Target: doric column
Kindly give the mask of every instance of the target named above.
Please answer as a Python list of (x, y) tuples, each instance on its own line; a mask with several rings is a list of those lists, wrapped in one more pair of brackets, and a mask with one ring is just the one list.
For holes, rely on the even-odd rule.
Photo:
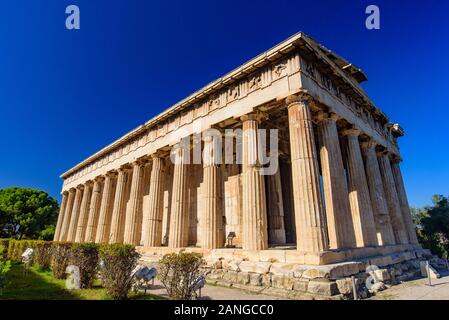
[(329, 115), (325, 114), (321, 114), (319, 119), (320, 153), (324, 193), (328, 231), (330, 249), (338, 249), (355, 247), (356, 243), (349, 203), (347, 183), (346, 180), (336, 123), (338, 118), (336, 114), (332, 113)]
[(408, 243), (408, 237), (403, 220), (402, 215), (401, 209), (397, 192), (394, 179), (392, 172), (389, 158), (388, 153), (379, 153), (378, 158), (379, 166), (385, 192), (387, 203), (389, 210), (392, 225), (395, 236), (396, 244), (403, 244)]
[(101, 200), (97, 231), (96, 233), (95, 240), (96, 243), (108, 243), (110, 231), (112, 214), (112, 207), (114, 200), (113, 195), (114, 197), (115, 171), (110, 173), (106, 174), (105, 179), (103, 191), (103, 195)]
[(71, 242), (75, 241), (75, 238), (79, 216), (81, 203), (83, 194), (83, 186), (81, 185), (76, 188), (76, 192), (72, 211), (71, 216), (69, 228), (68, 232), (67, 241), (71, 241)]
[(182, 147), (175, 147), (175, 149), (171, 151), (174, 152), (175, 160), (173, 175), (172, 194), (170, 221), (168, 247), (177, 248), (186, 247), (188, 243), (189, 223), (188, 198), (188, 192), (187, 177), (188, 165), (186, 162), (188, 150)]
[(391, 163), (391, 167), (394, 178), (399, 200), (400, 205), (404, 223), (406, 228), (408, 232), (409, 239), (411, 243), (418, 244), (418, 241), (416, 233), (416, 229), (412, 219), (407, 197), (405, 188), (400, 168), (400, 160), (396, 160)]
[(126, 211), (125, 226), (124, 243), (135, 245), (140, 245), (141, 232), (142, 220), (142, 201), (141, 197), (143, 184), (144, 168), (144, 162), (140, 161), (136, 161), (132, 164), (133, 170), (131, 184), (129, 204)]
[(61, 232), (60, 231), (59, 241), (68, 241), (68, 234), (73, 206), (76, 190), (73, 188), (69, 190), (69, 193), (66, 208), (65, 207), (64, 219), (62, 223)]
[(126, 187), (127, 183), (128, 175), (125, 168), (118, 169), (117, 182), (114, 200), (112, 213), (110, 234), (109, 239), (109, 243), (123, 243), (125, 222), (126, 210), (126, 204), (125, 200), (126, 194)]
[(221, 169), (218, 163), (221, 162), (218, 158), (219, 152), (216, 148), (221, 147), (221, 141), (214, 141), (214, 139), (221, 139), (218, 137), (206, 136), (204, 139), (203, 164), (203, 201), (204, 206), (202, 226), (203, 228), (202, 239), (202, 247), (208, 249), (215, 249), (223, 246), (222, 206), (221, 199)]
[(378, 245), (392, 245), (396, 243), (393, 231), (383, 184), (375, 149), (377, 143), (371, 139), (370, 141), (362, 143), (362, 150), (364, 151), (365, 159), (365, 168), (368, 186), (370, 194), (371, 202), (374, 214), (375, 224), (376, 226)]
[(62, 199), (59, 213), (56, 227), (54, 237), (54, 241), (59, 241), (65, 212), (66, 207), (68, 198), (68, 192), (66, 191), (65, 190), (62, 194)]
[(359, 138), (360, 131), (355, 129), (344, 131), (346, 137), (345, 150), (347, 166), (347, 172), (350, 206), (356, 239), (357, 247), (376, 246), (377, 242), (376, 229), (369, 191), (360, 147)]
[(286, 234), (284, 224), (284, 211), (282, 193), (281, 177), (280, 172), (280, 167), (279, 167), (275, 174), (267, 176), (267, 180), (266, 181), (267, 185), (268, 209), (268, 226), (269, 242), (273, 244), (286, 244)]
[(152, 154), (152, 164), (150, 180), (148, 203), (147, 207), (149, 211), (148, 213), (147, 230), (144, 231), (146, 234), (144, 246), (156, 247), (161, 246), (162, 236), (163, 203), (164, 199), (164, 160), (159, 154)]
[(268, 248), (267, 217), (266, 201), (264, 177), (260, 172), (261, 166), (258, 160), (259, 148), (261, 148), (261, 143), (258, 136), (258, 128), (260, 116), (256, 114), (249, 114), (241, 117), (243, 130), (242, 149), (242, 162), (243, 190), (242, 189), (243, 199), (243, 235), (242, 248), (248, 250), (264, 250)]
[(91, 198), (89, 213), (86, 232), (84, 242), (94, 242), (96, 234), (98, 222), (99, 212), (101, 200), (102, 183), (103, 177), (98, 177), (94, 179), (93, 192)]
[(328, 250), (328, 243), (326, 231), (319, 177), (319, 171), (313, 126), (310, 107), (311, 99), (306, 93), (299, 96), (294, 96), (288, 97), (286, 101), (288, 110), (291, 156), (292, 178), (294, 208), (297, 244), (297, 250), (304, 252), (322, 252)]
[(87, 225), (89, 214), (90, 203), (92, 192), (92, 186), (91, 182), (87, 182), (84, 186), (84, 189), (83, 196), (81, 204), (79, 217), (78, 221), (76, 234), (75, 238), (75, 242), (76, 242), (80, 243), (84, 241)]

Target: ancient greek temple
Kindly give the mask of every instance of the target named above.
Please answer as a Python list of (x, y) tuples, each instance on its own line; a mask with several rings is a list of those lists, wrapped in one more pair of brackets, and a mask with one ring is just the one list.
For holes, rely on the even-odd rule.
[[(142, 252), (169, 252), (184, 249), (223, 257), (228, 254), (246, 256), (256, 261), (273, 260), (313, 265), (329, 264), (369, 256), (381, 256), (419, 248), (410, 212), (400, 166), (402, 160), (397, 141), (404, 131), (374, 105), (359, 84), (368, 79), (362, 70), (302, 33), (298, 33), (209, 84), (63, 173), (62, 202), (54, 239), (60, 241), (108, 243), (126, 243), (139, 246)], [(276, 157), (277, 167), (272, 174), (261, 174), (267, 164), (255, 159), (261, 154)], [(242, 161), (217, 161), (218, 148), (224, 149), (226, 140), (234, 142), (226, 156), (235, 160), (240, 153)], [(261, 142), (265, 139), (258, 131), (276, 129), (277, 147)], [(194, 145), (203, 150), (200, 161), (192, 161)], [(191, 143), (186, 149), (177, 147), (182, 139)], [(210, 129), (221, 134), (212, 136), (201, 134)], [(239, 130), (243, 133), (240, 141), (232, 138)], [(199, 133), (202, 139), (194, 139)]]

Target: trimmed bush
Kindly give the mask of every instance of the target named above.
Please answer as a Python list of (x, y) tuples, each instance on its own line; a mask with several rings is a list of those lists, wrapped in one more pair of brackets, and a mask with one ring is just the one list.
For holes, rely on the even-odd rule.
[(126, 299), (131, 286), (131, 279), (132, 281), (131, 272), (136, 266), (139, 255), (133, 246), (122, 244), (105, 244), (100, 247), (99, 254), (100, 259), (104, 262), (101, 271), (103, 285), (111, 298), (119, 300)]
[(0, 261), (3, 258), (4, 261), (8, 256), (9, 244), (10, 239), (0, 239), (0, 246), (3, 246), (3, 252), (1, 256), (0, 254)]
[(37, 244), (40, 241), (34, 240), (17, 240), (11, 239), (9, 242), (8, 254), (8, 258), (13, 261), (17, 262), (21, 262), (22, 260), (21, 254), (28, 248), (32, 248), (32, 249), (36, 250)]
[(81, 288), (92, 288), (95, 278), (98, 267), (98, 245), (94, 243), (76, 243), (72, 245), (72, 251), (70, 260), (70, 264), (72, 264), (79, 267), (80, 273), (80, 278)]
[(197, 296), (194, 290), (194, 285), (196, 280), (203, 275), (200, 268), (205, 264), (201, 254), (182, 252), (178, 254), (174, 253), (164, 255), (162, 259), (159, 261), (160, 271), (158, 275), (159, 278), (167, 290), (169, 297), (175, 300), (189, 300)]
[(35, 250), (33, 259), (33, 263), (37, 266), (42, 269), (47, 269), (49, 268), (51, 264), (52, 250), (52, 246), (51, 242), (43, 241), (36, 241), (34, 242)]
[(53, 242), (51, 250), (52, 255), (51, 260), (51, 266), (52, 272), (55, 278), (60, 279), (64, 279), (66, 276), (65, 270), (69, 264), (71, 256), (71, 250), (72, 244), (68, 242)]
[(11, 267), (11, 262), (8, 260), (6, 260), (4, 252), (6, 251), (5, 247), (1, 242), (0, 245), (0, 296), (2, 292), (2, 291), (6, 284), (6, 275), (10, 269)]

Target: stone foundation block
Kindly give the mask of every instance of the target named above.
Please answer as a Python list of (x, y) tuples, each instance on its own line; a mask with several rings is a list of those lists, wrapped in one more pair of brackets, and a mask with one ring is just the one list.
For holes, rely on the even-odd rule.
[(318, 279), (314, 280), (311, 280), (308, 284), (308, 293), (320, 295), (325, 296), (330, 296), (337, 295), (338, 291), (337, 284), (334, 282), (323, 279)]
[(250, 283), (250, 274), (245, 272), (238, 272), (237, 275), (237, 283), (244, 285), (249, 285)]
[(237, 274), (239, 274), (235, 271), (229, 270), (225, 272), (224, 271), (223, 278), (221, 278), (225, 281), (232, 283), (238, 282), (237, 281)]
[(303, 292), (303, 293), (307, 292), (308, 286), (309, 281), (305, 279), (293, 279), (293, 289), (294, 291)]
[(391, 278), (390, 274), (387, 269), (379, 269), (374, 271), (374, 274), (377, 280), (380, 281), (384, 282), (390, 280)]
[(249, 272), (263, 274), (268, 273), (270, 269), (271, 263), (269, 262), (257, 262), (247, 261), (243, 261), (239, 264), (239, 268), (241, 272)]
[(264, 275), (255, 273), (251, 273), (250, 276), (250, 285), (255, 286), (262, 286), (263, 284), (263, 279)]

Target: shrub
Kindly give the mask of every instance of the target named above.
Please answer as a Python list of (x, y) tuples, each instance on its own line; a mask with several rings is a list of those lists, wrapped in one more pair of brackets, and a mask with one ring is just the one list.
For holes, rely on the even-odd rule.
[(43, 241), (34, 241), (33, 245), (35, 248), (35, 250), (33, 258), (33, 263), (42, 269), (47, 269), (50, 267), (52, 254), (52, 246), (51, 242)]
[(6, 284), (6, 275), (9, 270), (10, 270), (11, 266), (11, 265), (10, 261), (5, 259), (4, 256), (5, 256), (4, 253), (6, 250), (4, 245), (2, 244), (0, 244), (0, 293), (1, 293)]
[(93, 243), (77, 243), (72, 245), (70, 263), (79, 267), (80, 273), (80, 284), (81, 288), (92, 288), (93, 284), (98, 267), (98, 245)]
[(131, 272), (136, 266), (139, 255), (133, 246), (122, 244), (105, 244), (100, 247), (99, 255), (103, 263), (101, 272), (103, 284), (108, 294), (111, 298), (120, 300), (122, 299), (126, 299), (129, 290), (131, 286), (131, 279), (132, 281)]
[(51, 249), (51, 266), (52, 272), (55, 278), (60, 279), (64, 279), (66, 276), (65, 271), (70, 262), (71, 252), (71, 248), (72, 244), (68, 242), (53, 242)]
[(0, 246), (4, 247), (3, 248), (3, 252), (0, 256), (0, 260), (4, 260), (8, 257), (9, 243), (10, 240), (8, 239), (0, 239)]
[(165, 255), (159, 262), (160, 267), (159, 278), (167, 290), (169, 297), (176, 300), (184, 300), (191, 299), (196, 296), (194, 289), (195, 282), (202, 274), (200, 267), (205, 263), (201, 255), (197, 253), (187, 253), (183, 252), (178, 254), (174, 253)]

